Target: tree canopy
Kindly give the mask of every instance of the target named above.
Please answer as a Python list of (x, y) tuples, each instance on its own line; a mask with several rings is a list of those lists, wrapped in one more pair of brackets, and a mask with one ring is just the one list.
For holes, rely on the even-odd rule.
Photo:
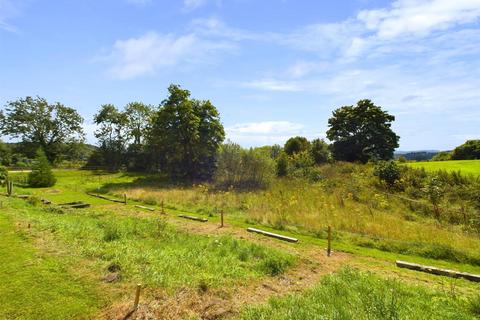
[(52, 104), (48, 103), (46, 99), (39, 97), (27, 97), (19, 100), (8, 102), (5, 108), (5, 113), (0, 111), (0, 123), (1, 133), (8, 136), (21, 139), (23, 144), (34, 150), (42, 148), (50, 162), (56, 161), (65, 150), (66, 145), (84, 140), (84, 135), (82, 125), (83, 119), (76, 110), (57, 102)]
[(480, 140), (468, 140), (463, 144), (455, 148), (452, 153), (451, 158), (454, 160), (469, 160), (480, 159)]
[(286, 142), (284, 146), (284, 150), (286, 154), (291, 155), (305, 151), (309, 150), (310, 144), (310, 143), (307, 138), (299, 136), (289, 138)]
[(190, 98), (190, 92), (177, 85), (170, 85), (168, 89), (170, 95), (162, 104), (160, 108), (153, 118), (152, 126), (149, 136), (149, 147), (153, 149), (158, 167), (172, 176), (190, 179), (208, 180), (213, 176), (216, 164), (216, 157), (217, 151), (225, 136), (223, 125), (221, 124), (218, 111), (209, 100), (203, 101)]
[(332, 147), (333, 155), (336, 160), (366, 162), (371, 159), (385, 160), (392, 159), (394, 150), (398, 147), (399, 137), (391, 130), (391, 125), (395, 117), (382, 110), (381, 107), (375, 105), (369, 99), (359, 101), (355, 106), (344, 106), (334, 111), (332, 116), (328, 121), (329, 128), (327, 132), (327, 137), (332, 143)]

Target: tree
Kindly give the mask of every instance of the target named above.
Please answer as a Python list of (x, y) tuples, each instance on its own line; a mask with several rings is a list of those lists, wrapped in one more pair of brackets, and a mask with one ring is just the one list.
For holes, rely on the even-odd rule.
[(436, 154), (436, 155), (432, 157), (431, 161), (445, 161), (452, 160), (452, 152), (447, 151), (443, 151)]
[(132, 142), (127, 148), (126, 159), (127, 168), (130, 170), (143, 170), (147, 169), (150, 158), (148, 154), (147, 155), (146, 144), (147, 137), (150, 129), (154, 112), (152, 106), (144, 104), (140, 102), (132, 102), (125, 106), (124, 111), (127, 121), (126, 127), (128, 139)]
[(31, 171), (28, 176), (28, 183), (30, 187), (49, 187), (53, 186), (56, 182), (56, 178), (54, 176), (52, 171), (48, 160), (45, 154), (42, 149), (38, 149), (37, 154), (34, 165)]
[(50, 162), (55, 162), (63, 152), (66, 144), (84, 140), (84, 135), (82, 127), (83, 119), (74, 108), (67, 107), (60, 103), (49, 104), (46, 99), (39, 97), (27, 97), (16, 101), (8, 102), (5, 108), (5, 113), (0, 112), (0, 126), (2, 134), (15, 138), (20, 138), (23, 144), (31, 145), (35, 149), (42, 148)]
[(435, 217), (440, 220), (440, 209), (439, 205), (445, 193), (444, 186), (443, 182), (438, 175), (434, 175), (428, 180), (426, 185), (424, 191), (426, 195), (432, 204), (433, 206)]
[(399, 137), (391, 130), (391, 124), (395, 119), (395, 117), (387, 113), (367, 99), (359, 101), (356, 106), (345, 106), (338, 109), (333, 112), (333, 116), (328, 120), (328, 125), (327, 138), (333, 142), (332, 147), (333, 155), (336, 160), (366, 162), (371, 159), (384, 160), (392, 159), (394, 150), (398, 147)]
[(315, 139), (311, 142), (310, 153), (316, 165), (328, 162), (330, 159), (330, 152), (328, 144), (322, 139)]
[(95, 156), (103, 160), (103, 164), (113, 170), (117, 170), (122, 165), (128, 139), (127, 130), (128, 119), (125, 114), (121, 112), (112, 104), (106, 104), (101, 106), (100, 110), (94, 117), (94, 123), (100, 127), (95, 132), (95, 137), (99, 140), (100, 148), (100, 154), (95, 153)]
[(298, 136), (288, 139), (284, 146), (284, 150), (287, 154), (291, 156), (291, 155), (305, 151), (309, 149), (310, 145), (309, 141), (304, 137)]
[(452, 160), (469, 160), (480, 159), (480, 140), (468, 140), (463, 144), (459, 146), (454, 149), (451, 156)]
[(190, 92), (177, 85), (170, 85), (168, 89), (170, 96), (162, 102), (161, 108), (154, 116), (148, 144), (154, 154), (154, 158), (158, 167), (174, 177), (193, 180), (208, 180), (214, 175), (217, 151), (225, 136), (224, 129), (220, 121), (218, 111), (210, 101), (201, 101), (190, 98)]
[(288, 172), (288, 157), (285, 152), (281, 152), (276, 161), (276, 172), (278, 177), (282, 177), (287, 176)]

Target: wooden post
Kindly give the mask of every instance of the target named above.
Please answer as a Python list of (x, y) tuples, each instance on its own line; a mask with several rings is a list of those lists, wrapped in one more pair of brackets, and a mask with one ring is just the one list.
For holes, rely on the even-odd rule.
[(134, 302), (134, 306), (133, 309), (136, 310), (138, 309), (140, 295), (141, 289), (141, 284), (137, 284), (136, 293)]
[(328, 239), (327, 256), (330, 257), (331, 255), (331, 238), (332, 240), (331, 233), (331, 226), (328, 226)]
[(221, 217), (221, 226), (219, 227), (223, 228), (224, 226), (224, 212), (222, 209), (220, 213)]
[(128, 194), (124, 193), (124, 204), (127, 204), (127, 195)]

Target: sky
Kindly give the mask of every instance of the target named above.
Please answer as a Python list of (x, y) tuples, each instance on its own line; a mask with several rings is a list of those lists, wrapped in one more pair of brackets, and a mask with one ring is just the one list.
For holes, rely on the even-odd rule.
[(330, 1), (308, 0), (69, 0), (0, 0), (0, 106), (22, 97), (38, 95), (77, 109), (84, 118), (88, 142), (95, 143), (93, 117), (102, 104), (112, 103), (120, 108), (134, 100), (158, 106), (167, 96), (167, 87), (173, 82), (191, 91), (193, 98), (210, 100), (218, 109), (229, 139), (247, 147), (286, 142), (289, 137), (300, 135), (310, 138), (324, 138), (328, 119), (336, 108), (354, 104), (361, 99), (369, 99), (396, 117), (393, 128), (400, 137), (400, 150), (451, 149), (469, 139), (480, 138), (480, 0), (348, 0)]

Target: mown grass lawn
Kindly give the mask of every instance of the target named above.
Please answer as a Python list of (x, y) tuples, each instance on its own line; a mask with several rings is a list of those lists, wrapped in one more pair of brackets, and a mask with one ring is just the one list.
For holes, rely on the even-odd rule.
[(36, 249), (30, 237), (26, 232), (17, 230), (14, 220), (4, 212), (8, 209), (2, 208), (0, 212), (0, 319), (59, 319), (90, 318), (102, 304), (102, 295), (98, 291), (94, 282), (74, 273), (73, 261), (67, 257), (59, 257), (49, 256)]
[(455, 171), (459, 171), (466, 175), (470, 175), (480, 176), (480, 160), (453, 160), (449, 161), (439, 161), (417, 162), (413, 162), (406, 164), (409, 166), (415, 168), (424, 168), (426, 171), (433, 172), (442, 170), (450, 172)]

